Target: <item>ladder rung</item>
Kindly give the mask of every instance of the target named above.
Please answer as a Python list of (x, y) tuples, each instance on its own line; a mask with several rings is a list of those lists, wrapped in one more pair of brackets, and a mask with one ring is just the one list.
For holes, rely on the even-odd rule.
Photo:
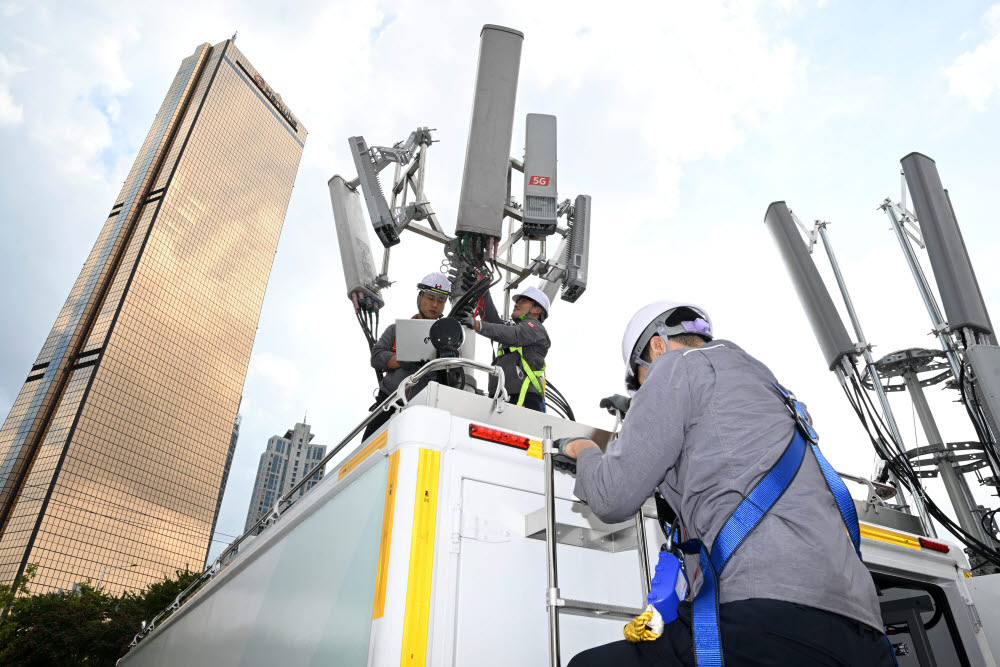
[(618, 605), (568, 599), (558, 599), (557, 604), (557, 610), (561, 613), (584, 616), (590, 616), (608, 618), (619, 618), (627, 621), (642, 613), (642, 609)]

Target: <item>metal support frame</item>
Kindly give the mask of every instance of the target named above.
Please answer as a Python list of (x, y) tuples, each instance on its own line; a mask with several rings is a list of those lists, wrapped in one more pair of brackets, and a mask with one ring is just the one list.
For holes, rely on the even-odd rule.
[[(815, 238), (817, 232), (822, 242), (846, 307), (851, 323), (857, 337), (857, 347), (864, 359), (866, 370), (873, 380), (873, 387), (882, 409), (890, 433), (901, 448), (906, 448), (883, 387), (878, 378), (878, 374), (871, 352), (871, 346), (867, 341), (832, 247), (827, 231), (828, 222), (816, 220), (811, 237)], [(936, 537), (936, 531), (925, 506), (917, 493), (911, 492), (912, 502), (920, 518), (921, 525), (928, 537)], [(890, 471), (890, 478), (903, 510), (907, 510), (901, 482)]]
[[(407, 230), (443, 245), (451, 244), (456, 238), (446, 233), (426, 196), (424, 188), (428, 152), (433, 142), (430, 128), (419, 127), (404, 141), (398, 142), (391, 147), (367, 146), (361, 136), (352, 138), (364, 152), (358, 159), (371, 161), (365, 198), (382, 197), (376, 174), (391, 163), (395, 166), (390, 201), (385, 204), (366, 202), (370, 210), (373, 205), (382, 210), (388, 210), (394, 224), (387, 226), (383, 220), (378, 221), (385, 229), (380, 236), (391, 237)], [(514, 172), (524, 173), (524, 164), (516, 158), (509, 158), (507, 173), (507, 201), (502, 214), (508, 219), (507, 236), (499, 245), (493, 259), (506, 276), (503, 288), (505, 293), (504, 316), (509, 316), (511, 293), (532, 275), (542, 279), (544, 292), (552, 299), (558, 293), (567, 271), (566, 262), (573, 208), (568, 199), (557, 206), (557, 218), (566, 217), (566, 225), (556, 226), (555, 233), (562, 237), (554, 253), (549, 256), (545, 237), (535, 240), (538, 244), (538, 254), (532, 252), (532, 240), (524, 235), (521, 208), (512, 195), (512, 176)], [(393, 283), (389, 278), (390, 245), (384, 248), (380, 274), (374, 279), (379, 289), (388, 287)], [(519, 242), (523, 243), (524, 257), (521, 265), (514, 260), (512, 247)], [(346, 184), (355, 191), (362, 184), (362, 174)]]
[[(905, 222), (915, 226), (915, 220), (901, 205), (893, 204), (890, 199), (885, 199), (881, 207), (886, 213), (899, 242), (931, 321), (934, 333), (938, 339), (957, 384), (962, 376), (962, 363), (957, 346), (948, 332), (948, 324), (944, 319), (941, 309), (930, 287), (910, 242), (910, 237), (904, 228)], [(989, 446), (983, 449), (993, 477), (1000, 484), (1000, 460)], [(963, 332), (967, 337), (967, 344), (978, 343), (980, 339), (974, 332)], [(915, 239), (923, 247), (922, 239)], [(976, 507), (973, 502), (971, 509)]]
[[(917, 661), (920, 667), (938, 667), (920, 613), (924, 611), (933, 611), (934, 607), (930, 597), (926, 595), (922, 597), (888, 601), (880, 603), (880, 609), (885, 625), (905, 625), (912, 642)], [(899, 651), (896, 655), (907, 655)]]
[[(970, 503), (971, 493), (963, 476), (956, 470), (950, 454), (944, 453), (936, 458), (936, 465), (961, 527), (985, 544), (991, 544), (992, 540), (984, 532), (978, 518), (973, 511), (975, 505)], [(924, 394), (924, 390), (914, 370), (910, 369), (904, 372), (902, 376), (929, 445), (943, 446), (944, 443)]]
[(881, 207), (886, 213), (899, 242), (904, 255), (932, 323), (933, 330), (941, 345), (956, 380), (961, 376), (961, 365), (953, 342), (947, 333), (947, 325), (910, 242), (910, 236), (904, 229), (900, 216), (901, 210), (886, 198)]
[[(509, 301), (511, 293), (533, 275), (546, 282), (546, 290), (551, 299), (559, 289), (559, 282), (566, 272), (564, 264), (569, 233), (569, 226), (558, 226), (555, 233), (562, 237), (555, 253), (551, 257), (547, 256), (544, 238), (540, 243), (540, 253), (532, 259), (531, 242), (522, 232), (523, 217), (516, 203), (509, 197), (510, 204), (504, 208), (504, 217), (508, 218), (507, 238), (498, 246), (496, 263), (507, 274), (504, 283), (505, 299), (504, 316), (509, 317)], [(408, 154), (412, 158), (409, 163), (395, 162), (395, 171), (389, 207), (394, 215), (406, 209), (410, 195), (414, 200), (409, 204), (418, 206), (419, 216), (397, 225), (397, 231), (409, 230), (427, 239), (446, 245), (456, 238), (446, 233), (424, 193), (424, 182), (428, 151), (432, 143), (428, 130), (424, 141)], [(381, 288), (392, 285), (388, 275), (391, 247), (383, 249), (381, 274), (375, 279)], [(513, 247), (523, 241), (524, 255), (523, 265), (513, 260)], [(508, 193), (512, 171), (523, 171), (523, 163), (511, 157), (508, 173)], [(569, 217), (573, 212), (567, 201), (559, 206), (558, 215)], [(372, 147), (382, 155), (390, 149)], [(356, 188), (358, 178), (348, 184)], [(385, 167), (390, 160), (381, 160), (380, 164)], [(427, 225), (419, 224), (419, 219), (426, 219)]]

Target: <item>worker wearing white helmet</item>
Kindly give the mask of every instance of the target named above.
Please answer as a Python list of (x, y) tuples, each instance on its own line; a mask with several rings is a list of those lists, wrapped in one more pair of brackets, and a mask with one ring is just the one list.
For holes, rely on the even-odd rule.
[[(384, 374), (379, 384), (375, 407), (382, 403), (399, 385), (402, 381), (420, 368), (421, 364), (415, 363), (399, 362), (396, 357), (396, 324), (389, 324), (371, 350), (371, 366)], [(427, 274), (417, 285), (417, 312), (412, 319), (438, 319), (442, 317), (451, 289), (451, 283), (445, 274), (438, 272)], [(363, 437), (367, 438), (387, 421), (392, 413), (387, 412), (370, 422)], [(423, 386), (419, 386), (413, 390), (415, 394)]]
[[(626, 368), (625, 384), (629, 394), (633, 395), (639, 386), (638, 375), (638, 368), (648, 368), (648, 364), (641, 357), (653, 336), (658, 334), (658, 328), (663, 328), (668, 337), (674, 336), (676, 342), (685, 343), (692, 347), (698, 347), (700, 343), (712, 340), (712, 326), (710, 318), (704, 309), (692, 303), (657, 301), (641, 308), (629, 322), (622, 340), (622, 355)], [(692, 318), (687, 320), (677, 319), (685, 314)], [(668, 319), (675, 323), (667, 325)]]
[[(576, 465), (576, 493), (604, 522), (615, 523), (631, 518), (656, 490), (676, 513), (676, 523), (669, 528), (674, 549), (661, 552), (646, 612), (626, 627), (626, 639), (577, 654), (569, 667), (649, 665), (859, 665), (889, 667), (895, 663), (884, 632), (876, 589), (860, 557), (860, 532), (851, 495), (817, 448), (818, 437), (803, 406), (778, 384), (766, 366), (730, 341), (716, 339), (707, 311), (690, 303), (658, 302), (642, 308), (629, 322), (621, 345), (628, 389), (633, 396), (619, 436), (603, 452), (589, 439), (557, 439), (556, 463)], [(694, 592), (691, 603), (677, 590)]]
[[(482, 319), (470, 315), (464, 318), (463, 324), (500, 345), (493, 363), (504, 370), (505, 387), (511, 403), (541, 412), (545, 410), (544, 402), (545, 384), (545, 359), (551, 344), (543, 323), (548, 317), (550, 306), (549, 298), (539, 288), (529, 287), (513, 296), (514, 306), (511, 323), (502, 321), (488, 293), (484, 301), (484, 310)], [(496, 381), (491, 375), (489, 391), (494, 392)]]

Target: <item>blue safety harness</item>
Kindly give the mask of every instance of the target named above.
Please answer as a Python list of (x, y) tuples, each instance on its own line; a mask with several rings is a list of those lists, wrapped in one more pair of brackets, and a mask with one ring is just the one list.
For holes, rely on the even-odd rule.
[(797, 427), (793, 438), (776, 464), (757, 484), (732, 513), (718, 534), (710, 552), (699, 540), (691, 540), (680, 546), (686, 553), (700, 553), (700, 564), (703, 575), (702, 587), (693, 602), (692, 613), (695, 654), (697, 667), (720, 667), (724, 664), (719, 623), (718, 582), (729, 560), (760, 521), (788, 488), (801, 466), (807, 447), (811, 447), (827, 485), (834, 497), (856, 552), (861, 559), (860, 532), (856, 510), (852, 498), (843, 482), (819, 450), (817, 443), (818, 436), (803, 405), (781, 386), (772, 381), (794, 416)]

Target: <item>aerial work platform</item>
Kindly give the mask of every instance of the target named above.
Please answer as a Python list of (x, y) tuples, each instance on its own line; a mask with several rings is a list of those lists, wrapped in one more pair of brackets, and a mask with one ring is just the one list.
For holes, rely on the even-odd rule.
[[(545, 506), (541, 433), (548, 426), (554, 438), (577, 435), (608, 443), (610, 432), (509, 405), (499, 406), (494, 399), (432, 383), (376, 434), (338, 462), (320, 483), (218, 569), (209, 581), (138, 643), (120, 663), (127, 666), (194, 664), (231, 665), (477, 665), (549, 665), (546, 597)], [(900, 665), (995, 665), (966, 582), (968, 562), (956, 546), (866, 522), (861, 524), (863, 557), (881, 589), (883, 613), (893, 628), (890, 640), (901, 647)], [(604, 525), (573, 494), (574, 477), (556, 472), (553, 486), (561, 588), (569, 598), (594, 601), (630, 613), (643, 607), (643, 582), (636, 549), (642, 541), (652, 568), (662, 538), (652, 502), (643, 511), (642, 532), (632, 522)], [(562, 617), (559, 638), (563, 663), (582, 649), (623, 638), (621, 614), (587, 613)]]

